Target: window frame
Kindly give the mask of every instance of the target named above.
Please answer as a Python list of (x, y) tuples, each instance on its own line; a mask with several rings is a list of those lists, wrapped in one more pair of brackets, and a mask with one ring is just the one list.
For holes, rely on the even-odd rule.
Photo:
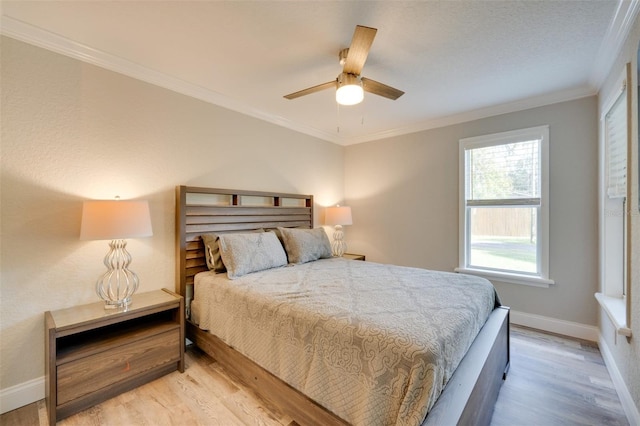
[[(628, 337), (632, 337), (631, 322), (631, 300), (628, 296), (630, 287), (631, 249), (631, 235), (628, 221), (629, 203), (631, 195), (631, 186), (629, 178), (631, 167), (631, 141), (633, 129), (631, 116), (633, 91), (630, 86), (631, 78), (631, 64), (628, 62), (610, 91), (605, 96), (600, 113), (599, 122), (600, 127), (598, 147), (599, 153), (598, 199), (599, 207), (599, 290), (594, 296), (615, 327), (618, 334)], [(626, 139), (627, 147), (627, 171), (626, 194), (622, 202), (622, 208), (619, 213), (609, 211), (608, 183), (607, 156), (608, 144), (606, 129), (606, 118), (622, 95), (626, 109), (627, 131)], [(623, 220), (620, 245), (615, 252), (618, 257), (612, 258), (610, 234), (606, 231), (612, 226), (607, 219), (619, 217)], [(621, 282), (612, 283), (609, 279), (611, 275), (610, 270), (617, 261), (621, 261), (622, 271), (616, 271), (622, 275)]]
[[(543, 125), (534, 127), (479, 136), (461, 139), (459, 141), (459, 267), (454, 271), (477, 275), (503, 282), (547, 288), (555, 283), (549, 276), (549, 125)], [(471, 149), (528, 141), (534, 139), (540, 140), (540, 200), (539, 213), (537, 219), (537, 259), (539, 272), (535, 274), (512, 272), (490, 269), (476, 268), (469, 266), (469, 227), (467, 199), (467, 173), (466, 152)], [(523, 206), (513, 206), (517, 208)]]

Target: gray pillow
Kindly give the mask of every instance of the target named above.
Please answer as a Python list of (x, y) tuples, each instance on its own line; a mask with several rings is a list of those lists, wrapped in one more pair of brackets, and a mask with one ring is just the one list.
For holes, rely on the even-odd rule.
[(323, 228), (305, 229), (284, 228), (280, 227), (279, 228), (288, 257), (289, 263), (299, 264), (308, 262), (323, 258), (328, 258), (332, 256), (332, 252), (330, 242), (326, 233)]
[[(224, 234), (211, 233), (200, 235), (204, 244), (206, 262), (208, 269), (220, 273), (226, 272), (226, 268), (221, 258), (218, 243), (219, 236)], [(260, 228), (260, 229), (243, 232), (239, 233), (247, 233), (264, 232), (264, 229)], [(234, 232), (234, 234), (238, 234), (238, 232)]]
[(261, 233), (235, 234), (223, 234), (219, 236), (218, 244), (221, 257), (226, 268), (229, 279), (234, 279), (252, 272), (255, 272), (287, 265), (287, 259), (286, 254), (279, 240), (273, 232), (265, 232)]

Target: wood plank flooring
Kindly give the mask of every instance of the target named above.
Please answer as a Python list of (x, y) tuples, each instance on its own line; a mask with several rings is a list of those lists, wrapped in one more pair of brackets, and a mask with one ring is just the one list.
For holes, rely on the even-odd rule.
[[(549, 334), (521, 327), (511, 326), (511, 370), (500, 391), (491, 426), (613, 425), (629, 425), (597, 346), (593, 343)], [(255, 395), (240, 382), (227, 374), (213, 359), (192, 347), (186, 352), (186, 373), (174, 372), (162, 378), (116, 397), (85, 411), (58, 422), (58, 426), (113, 425), (225, 425), (297, 425), (293, 420)], [(0, 416), (0, 425), (47, 425), (47, 417), (44, 399)]]
[(595, 343), (541, 332), (521, 327), (511, 326), (511, 366), (496, 403), (491, 426), (538, 425), (625, 425), (629, 424), (599, 350)]

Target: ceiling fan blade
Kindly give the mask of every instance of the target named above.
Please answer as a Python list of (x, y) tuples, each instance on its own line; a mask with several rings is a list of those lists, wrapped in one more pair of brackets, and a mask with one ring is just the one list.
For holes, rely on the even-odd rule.
[(343, 72), (358, 75), (360, 75), (367, 58), (371, 46), (376, 35), (377, 29), (358, 25), (355, 30), (343, 69)]
[(284, 98), (289, 99), (293, 99), (310, 94), (327, 89), (332, 88), (336, 89), (336, 80), (328, 82), (298, 91), (284, 96)]
[(363, 77), (361, 79), (363, 86), (364, 91), (378, 95), (392, 100), (396, 100), (406, 92), (404, 92), (379, 82)]

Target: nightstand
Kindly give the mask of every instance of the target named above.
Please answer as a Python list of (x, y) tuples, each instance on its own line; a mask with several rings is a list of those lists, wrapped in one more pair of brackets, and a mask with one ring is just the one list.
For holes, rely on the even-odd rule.
[(342, 257), (346, 259), (352, 260), (356, 260), (365, 261), (365, 255), (355, 254), (348, 253), (344, 253)]
[(170, 291), (164, 289), (134, 295), (127, 310), (104, 310), (104, 301), (45, 313), (45, 359), (46, 401), (50, 424), (55, 425), (56, 421), (76, 413), (117, 395), (176, 370), (184, 372), (184, 298)]

